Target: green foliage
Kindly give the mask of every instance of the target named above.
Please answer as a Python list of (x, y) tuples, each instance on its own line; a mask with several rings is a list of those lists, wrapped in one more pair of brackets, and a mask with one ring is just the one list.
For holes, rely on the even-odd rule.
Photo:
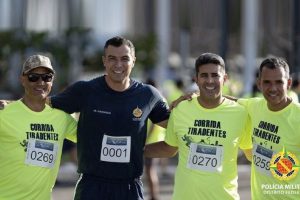
[(98, 49), (95, 53), (90, 56), (89, 56), (85, 58), (84, 57), (83, 63), (84, 69), (88, 71), (99, 71), (100, 69), (104, 69), (104, 67), (102, 61), (103, 50), (102, 49)]
[(137, 56), (136, 65), (137, 65), (142, 69), (146, 71), (150, 70), (154, 68), (157, 56), (156, 53), (156, 46), (157, 40), (155, 35), (153, 34), (151, 34), (146, 36), (137, 38), (132, 40), (132, 41), (135, 46), (136, 50), (136, 58)]
[[(48, 32), (27, 32), (21, 29), (17, 29), (13, 30), (0, 32), (0, 83), (3, 79), (9, 67), (8, 61), (10, 56), (17, 52), (25, 59), (28, 53), (33, 52), (46, 52), (52, 55), (55, 62), (55, 67), (60, 69), (61, 77), (66, 77), (70, 67), (71, 62), (70, 49), (74, 44), (78, 48), (81, 58), (84, 71), (97, 71), (101, 70), (101, 65), (103, 69), (102, 59), (103, 51), (102, 47), (98, 49), (92, 50), (94, 51), (87, 56), (85, 50), (89, 45), (93, 46), (89, 33), (91, 30), (77, 27), (72, 27), (63, 34), (58, 37), (51, 37)], [(137, 62), (136, 60), (137, 69), (146, 71), (152, 69), (155, 64), (156, 55), (155, 51), (156, 43), (156, 39), (154, 35), (151, 34), (143, 37), (137, 37), (132, 40), (136, 48), (136, 52)], [(64, 85), (68, 84), (66, 78), (59, 80), (55, 83), (59, 85)]]

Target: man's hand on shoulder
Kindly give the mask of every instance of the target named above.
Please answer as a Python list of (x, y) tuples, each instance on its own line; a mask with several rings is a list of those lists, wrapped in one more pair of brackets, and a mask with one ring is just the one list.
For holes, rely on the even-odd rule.
[(239, 99), (233, 96), (227, 95), (223, 95), (224, 97), (228, 99), (233, 101), (237, 101)]
[(0, 110), (3, 110), (5, 106), (9, 104), (10, 102), (11, 104), (11, 101), (5, 100), (0, 100)]
[(185, 100), (190, 100), (188, 101), (192, 100), (193, 97), (198, 96), (199, 96), (199, 92), (194, 92), (192, 93), (188, 93), (181, 96), (177, 99), (173, 101), (170, 105), (170, 111), (174, 108), (181, 102)]

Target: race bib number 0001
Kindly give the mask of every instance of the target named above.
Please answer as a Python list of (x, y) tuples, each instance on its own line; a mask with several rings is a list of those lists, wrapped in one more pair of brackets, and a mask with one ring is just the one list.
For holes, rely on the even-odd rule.
[(210, 171), (214, 172), (215, 171), (219, 171), (219, 173), (222, 169), (223, 147), (221, 146), (217, 146), (201, 144), (191, 143), (190, 147), (189, 158), (187, 166), (188, 168), (193, 169), (199, 170)]
[(56, 160), (58, 148), (58, 145), (55, 143), (40, 140), (32, 139), (32, 138), (28, 140), (27, 151), (25, 162), (26, 164), (43, 167), (48, 168), (53, 168), (54, 165)]
[(257, 144), (254, 144), (253, 153), (253, 158), (252, 165), (253, 163), (256, 169), (257, 170), (266, 175), (271, 176), (270, 167), (270, 162), (273, 155), (273, 151), (262, 146)]
[(103, 138), (102, 142), (102, 146), (100, 158), (101, 161), (111, 162), (122, 163), (129, 163), (130, 161), (131, 141), (131, 137), (129, 136), (123, 136), (119, 137), (104, 135)]

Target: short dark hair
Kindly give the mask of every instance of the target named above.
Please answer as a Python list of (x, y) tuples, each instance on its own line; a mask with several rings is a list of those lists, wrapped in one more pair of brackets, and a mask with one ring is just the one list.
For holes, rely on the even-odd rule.
[(111, 38), (108, 40), (106, 42), (104, 46), (104, 54), (105, 52), (105, 51), (108, 47), (110, 45), (115, 47), (119, 47), (123, 45), (125, 45), (129, 47), (133, 56), (135, 56), (135, 48), (132, 42), (129, 40), (123, 37), (119, 36), (114, 36), (116, 37)]
[(196, 60), (195, 65), (196, 74), (198, 74), (199, 70), (199, 67), (206, 64), (215, 64), (220, 65), (223, 69), (225, 72), (225, 63), (221, 56), (218, 55), (213, 53), (205, 53), (201, 54)]
[(258, 77), (260, 78), (261, 77), (262, 69), (265, 67), (270, 69), (274, 69), (282, 67), (286, 73), (287, 74), (287, 78), (289, 78), (290, 75), (288, 74), (290, 73), (289, 66), (286, 61), (282, 58), (278, 57), (270, 57), (265, 59), (264, 59), (261, 64), (260, 64)]

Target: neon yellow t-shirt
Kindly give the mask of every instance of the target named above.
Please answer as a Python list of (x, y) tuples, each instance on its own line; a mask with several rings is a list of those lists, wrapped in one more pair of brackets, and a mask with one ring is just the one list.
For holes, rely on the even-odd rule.
[[(296, 177), (290, 180), (281, 180), (272, 174), (270, 168), (270, 162), (272, 168), (272, 157), (276, 158), (277, 153), (282, 152), (283, 148), (294, 155), (299, 162), (300, 160), (300, 105), (294, 102), (290, 103), (287, 107), (280, 111), (274, 112), (268, 109), (266, 100), (262, 98), (253, 98), (249, 99), (239, 99), (238, 102), (245, 106), (249, 113), (252, 122), (253, 146), (253, 155), (251, 171), (251, 191), (253, 200), (276, 200), (280, 199), (289, 200), (295, 200), (300, 198), (300, 174), (297, 174)], [(297, 171), (300, 167), (300, 166), (296, 167), (295, 167)]]
[(66, 136), (73, 141), (76, 142), (76, 131), (77, 123), (71, 116), (59, 110), (51, 108), (48, 106), (41, 112), (34, 112), (27, 107), (20, 100), (10, 104), (0, 111), (0, 200), (51, 200), (51, 192), (55, 182), (58, 172), (62, 149), (63, 141)]
[(251, 136), (247, 130), (249, 119), (245, 108), (235, 102), (227, 99), (219, 106), (213, 109), (205, 109), (199, 104), (197, 98), (193, 98), (192, 101), (182, 101), (172, 112), (169, 120), (165, 142), (172, 146), (178, 147), (179, 157), (179, 161), (175, 175), (175, 183), (173, 196), (173, 200), (194, 199), (200, 199), (211, 200), (220, 199), (224, 200), (235, 199), (239, 199), (237, 188), (237, 161), (238, 147), (245, 149), (252, 149)]

